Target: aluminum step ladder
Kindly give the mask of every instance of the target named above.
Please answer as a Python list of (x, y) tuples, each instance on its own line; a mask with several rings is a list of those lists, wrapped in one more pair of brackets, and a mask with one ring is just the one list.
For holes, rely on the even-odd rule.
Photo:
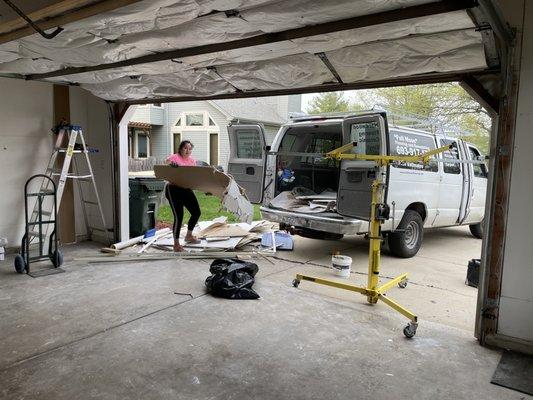
[[(85, 223), (87, 230), (88, 239), (93, 240), (94, 232), (101, 232), (104, 240), (111, 242), (110, 233), (107, 227), (102, 206), (89, 156), (94, 150), (88, 148), (85, 141), (81, 127), (72, 125), (63, 125), (58, 128), (56, 141), (46, 170), (45, 175), (53, 179), (56, 184), (57, 207), (59, 209), (67, 180), (71, 179), (76, 181)], [(41, 204), (41, 208), (36, 202), (29, 221), (34, 222), (38, 219), (40, 212), (41, 218), (53, 218), (53, 204)], [(39, 192), (44, 193), (53, 191), (51, 181), (43, 178)], [(47, 232), (40, 232), (29, 231), (30, 244), (35, 237), (46, 236)], [(67, 148), (61, 147), (65, 137), (68, 137)], [(60, 154), (65, 154), (60, 166), (57, 166)], [(73, 172), (69, 171), (73, 160)], [(97, 212), (99, 216), (94, 218)]]

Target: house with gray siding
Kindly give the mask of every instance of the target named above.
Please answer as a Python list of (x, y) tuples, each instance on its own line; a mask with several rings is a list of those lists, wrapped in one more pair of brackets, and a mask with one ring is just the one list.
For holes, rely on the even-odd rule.
[(194, 146), (193, 156), (198, 160), (203, 161), (211, 165), (221, 165), (226, 171), (229, 157), (229, 147), (228, 126), (232, 123), (257, 123), (263, 125), (266, 136), (266, 140), (269, 146), (280, 127), (289, 120), (289, 113), (296, 113), (301, 111), (301, 95), (284, 96), (242, 99), (217, 100), (171, 103), (160, 103), (138, 106), (129, 123), (129, 156), (134, 159), (145, 159), (151, 157), (161, 159), (175, 152), (177, 147), (182, 140), (190, 140)]

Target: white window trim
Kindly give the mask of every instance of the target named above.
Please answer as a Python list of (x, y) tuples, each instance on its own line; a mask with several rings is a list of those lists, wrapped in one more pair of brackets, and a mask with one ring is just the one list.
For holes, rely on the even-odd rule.
[[(149, 135), (145, 133), (141, 133), (135, 130), (134, 131), (135, 135), (134, 146), (134, 158), (137, 159), (146, 159), (151, 156), (150, 147), (150, 135)], [(139, 134), (146, 136), (147, 142), (147, 157), (139, 157), (138, 154), (138, 138)]]
[[(220, 128), (208, 111), (204, 110), (205, 111), (189, 111), (183, 112), (175, 119), (173, 124), (171, 127), (171, 133), (179, 133), (185, 130), (188, 131), (203, 131), (208, 130), (211, 132), (216, 132), (220, 133)], [(187, 115), (195, 115), (198, 114), (203, 114), (203, 125), (199, 126), (190, 126), (186, 125), (186, 119)], [(211, 118), (216, 125), (209, 125), (209, 118)], [(176, 126), (177, 120), (180, 120), (180, 125)]]

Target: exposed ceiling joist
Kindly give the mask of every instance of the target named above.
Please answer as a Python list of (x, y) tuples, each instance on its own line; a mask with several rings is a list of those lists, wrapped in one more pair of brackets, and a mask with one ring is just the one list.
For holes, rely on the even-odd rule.
[(323, 52), (321, 52), (316, 54), (321, 60), (335, 78), (339, 84), (344, 82), (336, 70), (327, 57), (327, 55)]
[(435, 73), (415, 76), (399, 77), (384, 80), (359, 82), (355, 83), (336, 83), (326, 84), (301, 88), (294, 88), (264, 91), (251, 91), (210, 96), (188, 96), (146, 99), (135, 101), (128, 101), (123, 103), (130, 105), (141, 104), (148, 104), (156, 102), (176, 102), (206, 100), (212, 100), (236, 98), (244, 98), (274, 96), (335, 91), (368, 89), (384, 87), (403, 86), (440, 83), (445, 82), (461, 82), (467, 80), (473, 75), (487, 75), (500, 73), (498, 70), (473, 70), (471, 71), (445, 73)]
[(377, 25), (390, 22), (405, 20), (472, 8), (477, 6), (477, 0), (444, 0), (436, 2), (350, 18), (272, 33), (268, 33), (247, 38), (227, 42), (204, 45), (174, 50), (152, 54), (112, 63), (101, 64), (92, 66), (72, 67), (46, 73), (26, 75), (25, 79), (36, 80), (111, 69), (174, 59), (237, 49), (285, 41), (312, 36)]
[[(96, 15), (107, 12), (141, 1), (142, 0), (102, 0), (98, 1), (92, 0), (65, 0), (29, 14), (27, 16), (43, 30), (53, 28), (90, 17)], [(0, 44), (23, 38), (34, 34), (35, 30), (30, 26), (21, 18), (17, 18), (10, 21), (0, 24)]]

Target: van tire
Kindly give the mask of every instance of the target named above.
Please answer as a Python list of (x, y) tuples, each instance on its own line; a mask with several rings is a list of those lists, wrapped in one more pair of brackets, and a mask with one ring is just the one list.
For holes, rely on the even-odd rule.
[(390, 253), (397, 257), (404, 258), (410, 258), (416, 255), (420, 248), (423, 240), (423, 221), (421, 216), (418, 212), (411, 210), (406, 210), (402, 219), (398, 227), (398, 231), (392, 232), (388, 235), (388, 242)]
[(469, 225), (469, 227), (471, 234), (475, 237), (479, 239), (482, 239), (483, 237), (483, 222), (479, 222), (481, 223)]

